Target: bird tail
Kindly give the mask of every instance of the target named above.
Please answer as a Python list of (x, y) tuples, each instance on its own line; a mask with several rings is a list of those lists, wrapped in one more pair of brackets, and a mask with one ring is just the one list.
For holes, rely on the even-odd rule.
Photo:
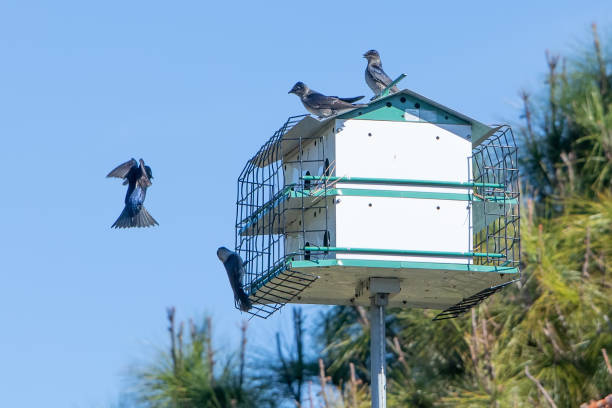
[(356, 97), (338, 98), (339, 99), (345, 102), (349, 103), (353, 103), (365, 97), (363, 96), (358, 96)]
[(246, 312), (251, 309), (252, 305), (252, 303), (250, 300), (248, 296), (241, 287), (237, 287), (237, 299), (238, 305), (240, 310)]
[(358, 108), (366, 107), (369, 105), (367, 104), (353, 104), (353, 107)]
[(156, 225), (159, 225), (155, 219), (148, 213), (144, 206), (142, 206), (138, 209), (134, 210), (126, 206), (123, 210), (119, 217), (111, 227), (112, 228), (119, 228), (148, 227)]

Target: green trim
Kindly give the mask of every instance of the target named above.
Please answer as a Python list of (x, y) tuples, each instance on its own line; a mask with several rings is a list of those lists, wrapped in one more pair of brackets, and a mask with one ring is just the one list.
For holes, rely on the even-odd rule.
[(515, 274), (519, 273), (518, 268), (513, 267), (489, 265), (458, 264), (454, 263), (413, 262), (407, 261), (374, 260), (353, 259), (329, 259), (325, 260), (291, 261), (288, 268), (306, 268), (329, 267), (339, 266), (346, 267), (381, 268), (404, 269), (425, 269), (476, 272), (488, 272), (508, 274)]
[(452, 110), (422, 96), (407, 90), (403, 90), (399, 92), (391, 95), (382, 95), (370, 102), (367, 106), (350, 111), (338, 116), (337, 119), (350, 119), (424, 123), (463, 125), (471, 126), (473, 121), (459, 113)]
[(390, 94), (390, 90), (398, 83), (406, 77), (406, 74), (402, 73), (400, 76), (393, 81), (380, 93), (379, 98), (382, 97), (384, 97)]
[[(382, 121), (413, 122), (433, 123), (438, 125), (443, 124), (470, 125), (472, 134), (467, 138), (472, 140), (472, 146), (476, 147), (497, 130), (482, 123), (408, 89), (404, 89), (392, 95), (381, 96), (374, 100), (366, 107), (353, 110), (338, 116), (339, 119), (378, 120)], [(416, 103), (420, 104), (418, 109)]]
[[(332, 188), (326, 189), (322, 187), (316, 190), (310, 190), (296, 191), (291, 189), (297, 185), (291, 184), (286, 187), (271, 200), (263, 205), (250, 216), (244, 219), (240, 223), (239, 234), (242, 234), (273, 210), (281, 203), (289, 198), (308, 198), (336, 196), (382, 197), (399, 198), (431, 199), (442, 200), (474, 202), (483, 202), (482, 198), (468, 193), (452, 193), (388, 190), (341, 188)], [(485, 201), (502, 204), (511, 205), (518, 205), (518, 199), (505, 199), (502, 197), (495, 197), (487, 196)], [(362, 179), (371, 182), (378, 180), (390, 180), (385, 179), (346, 178), (330, 177), (327, 180), (341, 179), (345, 181), (355, 182), (355, 179)], [(305, 180), (321, 179), (321, 177), (311, 176), (303, 176)], [(401, 182), (404, 180), (392, 180), (393, 182), (397, 181)]]
[(256, 293), (260, 289), (283, 272), (290, 265), (290, 261), (286, 261), (273, 268), (263, 276), (253, 282), (249, 286), (249, 296)]
[(411, 185), (420, 186), (446, 187), (459, 188), (487, 187), (492, 188), (504, 188), (504, 184), (488, 183), (460, 182), (449, 181), (429, 180), (403, 179), (373, 178), (361, 177), (355, 177), (345, 176), (341, 177), (333, 176), (302, 176), (301, 179), (306, 180), (321, 180), (354, 183), (385, 184)]
[[(291, 191), (289, 196), (292, 198), (332, 196), (350, 196), (373, 197), (408, 198), (445, 200), (460, 201), (484, 201), (480, 198), (469, 193), (454, 193), (432, 192), (409, 191), (387, 190), (364, 189), (342, 188), (332, 188), (326, 189), (322, 188), (317, 190)], [(491, 197), (487, 196), (487, 201), (498, 202), (504, 202), (504, 199), (499, 197)], [(505, 199), (506, 204), (513, 205), (518, 204), (517, 199)]]
[(415, 256), (451, 257), (478, 257), (503, 258), (503, 254), (491, 253), (467, 252), (432, 251), (406, 250), (389, 249), (369, 248), (330, 247), (318, 246), (308, 246), (304, 247), (304, 251), (322, 252), (337, 252), (358, 253), (381, 254), (406, 255)]

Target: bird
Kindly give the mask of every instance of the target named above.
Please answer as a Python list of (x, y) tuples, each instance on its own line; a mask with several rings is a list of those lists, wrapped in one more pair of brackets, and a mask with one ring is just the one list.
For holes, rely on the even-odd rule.
[(240, 310), (246, 312), (251, 309), (252, 303), (240, 284), (245, 273), (244, 263), (241, 257), (236, 253), (224, 247), (220, 247), (217, 251), (217, 255), (219, 259), (223, 264), (226, 270), (229, 281), (234, 294), (234, 298), (238, 305)]
[(309, 112), (322, 118), (326, 118), (355, 108), (368, 106), (364, 104), (352, 104), (355, 102), (363, 98), (363, 96), (348, 98), (341, 98), (334, 96), (327, 96), (310, 89), (309, 87), (302, 82), (297, 82), (289, 92), (297, 95), (300, 99), (305, 107)]
[(150, 167), (145, 165), (143, 158), (137, 162), (133, 157), (132, 159), (118, 166), (110, 172), (106, 177), (114, 177), (124, 179), (123, 185), (128, 185), (128, 189), (124, 200), (125, 206), (120, 215), (111, 228), (122, 228), (145, 227), (159, 225), (157, 221), (150, 215), (143, 205), (146, 195), (147, 188), (151, 186), (152, 172)]
[[(381, 60), (378, 51), (371, 49), (362, 56), (367, 59), (368, 63), (365, 70), (365, 81), (374, 93), (376, 97), (387, 87), (393, 82), (383, 69)], [(391, 93), (395, 93), (400, 90), (395, 85), (390, 89)]]

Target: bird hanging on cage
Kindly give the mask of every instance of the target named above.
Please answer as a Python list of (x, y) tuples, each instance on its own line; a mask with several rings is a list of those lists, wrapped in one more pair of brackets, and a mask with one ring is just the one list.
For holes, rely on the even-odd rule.
[(252, 304), (248, 296), (244, 291), (241, 285), (242, 279), (245, 273), (244, 263), (241, 257), (236, 253), (224, 247), (220, 247), (217, 251), (217, 255), (219, 259), (223, 264), (226, 270), (234, 296), (235, 301), (237, 302), (240, 310), (246, 312), (251, 309)]
[(342, 98), (334, 96), (327, 96), (310, 89), (309, 87), (302, 82), (297, 82), (289, 92), (297, 95), (300, 99), (306, 109), (311, 113), (318, 116), (320, 118), (327, 118), (356, 108), (368, 106), (365, 104), (355, 104), (353, 103), (363, 98), (363, 96), (348, 98)]
[[(394, 81), (387, 75), (383, 69), (381, 60), (378, 51), (371, 49), (362, 56), (367, 59), (368, 63), (365, 70), (365, 80), (367, 84), (374, 93), (376, 95), (371, 99), (375, 98)], [(395, 93), (400, 90), (395, 85), (390, 89), (391, 93)]]
[(150, 167), (145, 165), (143, 158), (137, 162), (134, 158), (118, 166), (109, 173), (106, 177), (114, 177), (124, 179), (123, 185), (128, 185), (128, 187), (124, 202), (125, 206), (119, 217), (110, 228), (122, 228), (145, 227), (159, 225), (155, 219), (150, 215), (143, 205), (146, 195), (147, 188), (151, 186), (152, 173)]

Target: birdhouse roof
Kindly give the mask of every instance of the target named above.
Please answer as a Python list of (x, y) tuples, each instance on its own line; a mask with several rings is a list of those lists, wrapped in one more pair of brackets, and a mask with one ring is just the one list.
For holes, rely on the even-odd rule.
[[(331, 117), (319, 121), (310, 115), (306, 115), (296, 123), (295, 118), (290, 118), (281, 130), (283, 134), (274, 144), (281, 143), (281, 157), (285, 157), (297, 148), (301, 140), (312, 138), (335, 119), (350, 119), (407, 122), (426, 122), (444, 125), (466, 125), (471, 126), (471, 134), (469, 139), (474, 147), (480, 144), (495, 132), (499, 127), (486, 125), (454, 110), (408, 89), (404, 89), (398, 92), (370, 101), (367, 106), (354, 109), (350, 111)], [(272, 159), (268, 154), (269, 144), (266, 144), (250, 162), (257, 167), (266, 167)]]
[[(427, 108), (432, 108), (443, 113), (446, 113), (449, 119), (444, 119), (437, 117), (438, 121), (433, 123), (444, 123), (448, 121), (454, 122), (454, 124), (458, 124), (457, 119), (472, 126), (472, 130), (471, 139), (473, 147), (477, 146), (494, 133), (500, 126), (488, 126), (470, 117), (408, 89), (404, 89), (400, 91), (372, 101), (365, 110), (372, 108), (378, 110), (384, 107), (388, 109), (387, 102), (392, 102), (392, 107), (396, 107), (393, 100), (399, 100), (402, 105), (409, 105), (410, 99), (414, 100), (412, 107), (405, 110), (418, 109), (414, 106), (418, 101), (422, 108), (425, 103), (425, 110), (431, 110)], [(433, 122), (426, 115), (425, 117), (419, 116), (424, 122)], [(359, 111), (354, 110), (338, 116), (346, 116)], [(402, 103), (402, 95), (405, 95), (407, 101)], [(405, 120), (409, 122), (415, 120)], [(399, 110), (400, 106), (396, 108)]]

